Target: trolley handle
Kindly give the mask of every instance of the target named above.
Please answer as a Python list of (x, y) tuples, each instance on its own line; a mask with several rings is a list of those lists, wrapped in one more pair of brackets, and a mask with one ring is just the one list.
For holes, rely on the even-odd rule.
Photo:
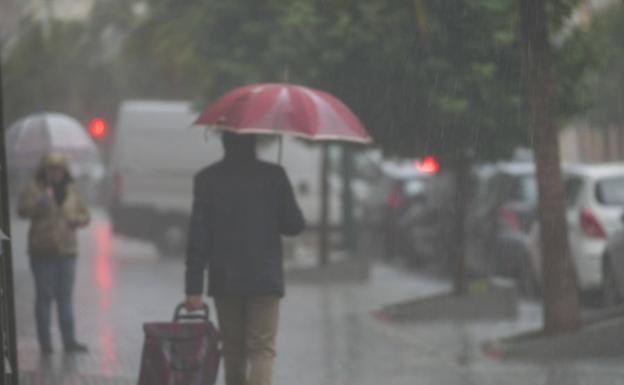
[(209, 321), (209, 313), (210, 315), (209, 306), (204, 302), (202, 308), (194, 311), (187, 311), (184, 303), (179, 303), (176, 307), (174, 312), (173, 321), (176, 322), (184, 320), (201, 320), (207, 322)]

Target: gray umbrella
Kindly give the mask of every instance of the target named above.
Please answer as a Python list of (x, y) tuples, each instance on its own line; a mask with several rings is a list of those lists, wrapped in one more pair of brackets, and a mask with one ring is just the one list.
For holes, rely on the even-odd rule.
[(32, 169), (43, 155), (52, 150), (63, 151), (72, 162), (84, 162), (99, 158), (99, 150), (80, 122), (66, 115), (55, 113), (40, 113), (25, 117), (11, 125), (7, 131), (7, 149), (9, 162), (15, 169)]

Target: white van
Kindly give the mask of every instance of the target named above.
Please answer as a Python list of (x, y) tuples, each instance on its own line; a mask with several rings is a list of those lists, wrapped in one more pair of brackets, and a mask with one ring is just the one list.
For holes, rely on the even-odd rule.
[[(111, 216), (114, 231), (119, 234), (154, 242), (163, 254), (175, 254), (183, 250), (192, 201), (192, 178), (201, 168), (222, 158), (221, 142), (217, 134), (192, 126), (198, 114), (187, 101), (128, 100), (122, 103), (119, 110), (111, 159), (111, 170), (113, 177), (111, 208)], [(290, 137), (284, 137), (282, 163), (287, 170), (308, 224), (312, 226), (318, 223), (320, 208), (320, 181), (321, 149), (317, 144)], [(332, 178), (330, 198), (330, 222), (336, 225), (340, 218), (340, 189), (336, 178)], [(258, 146), (258, 154), (261, 159), (277, 163), (279, 150), (277, 140), (261, 140)]]

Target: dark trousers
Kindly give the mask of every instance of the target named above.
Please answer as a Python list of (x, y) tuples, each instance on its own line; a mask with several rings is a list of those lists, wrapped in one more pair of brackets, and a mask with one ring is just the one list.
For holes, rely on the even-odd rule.
[(76, 257), (53, 255), (51, 256), (40, 256), (31, 258), (31, 268), (34, 277), (36, 292), (35, 311), (39, 343), (42, 349), (48, 349), (52, 347), (50, 327), (52, 303), (56, 302), (60, 329), (64, 345), (68, 346), (75, 342), (75, 336), (72, 295), (75, 278)]

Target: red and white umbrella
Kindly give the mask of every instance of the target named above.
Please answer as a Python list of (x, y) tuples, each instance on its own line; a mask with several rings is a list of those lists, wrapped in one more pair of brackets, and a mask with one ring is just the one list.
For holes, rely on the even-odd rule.
[(291, 134), (314, 140), (332, 140), (369, 143), (371, 139), (360, 121), (347, 106), (335, 97), (323, 91), (297, 85), (268, 83), (247, 85), (227, 92), (204, 110), (194, 125), (229, 130), (237, 133), (260, 134)]

